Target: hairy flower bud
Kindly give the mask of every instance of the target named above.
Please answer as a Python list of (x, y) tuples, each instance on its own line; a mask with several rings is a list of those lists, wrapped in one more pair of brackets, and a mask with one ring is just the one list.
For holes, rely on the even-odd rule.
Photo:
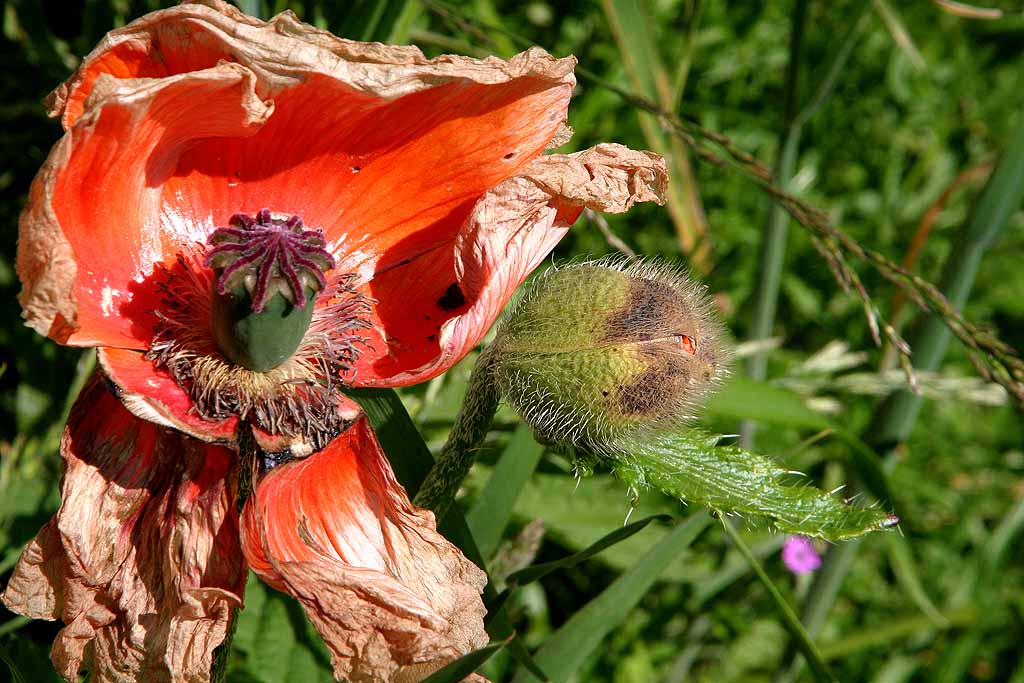
[(490, 351), (491, 368), (501, 392), (531, 426), (539, 438), (556, 443), (566, 443), (598, 451), (614, 450), (620, 437), (674, 425), (690, 417), (695, 407), (724, 374), (725, 352), (721, 346), (722, 327), (715, 318), (703, 285), (696, 284), (672, 266), (633, 259), (586, 262), (550, 271), (535, 282), (504, 322)]

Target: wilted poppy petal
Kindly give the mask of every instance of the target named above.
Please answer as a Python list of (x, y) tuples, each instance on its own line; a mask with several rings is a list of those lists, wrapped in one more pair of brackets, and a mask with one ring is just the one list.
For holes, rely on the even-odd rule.
[(198, 138), (250, 135), (272, 109), (255, 96), (253, 73), (238, 65), (225, 63), (207, 70), (163, 79), (118, 80), (109, 76), (99, 77), (91, 91), (89, 108), (55, 146), (33, 184), (27, 206), (21, 218), (16, 267), (24, 287), (20, 298), (29, 326), (65, 344), (146, 348), (153, 335), (154, 311), (159, 308), (157, 264), (171, 264), (186, 245), (205, 240), (206, 231), (189, 232), (191, 223), (160, 218), (161, 186), (175, 166), (182, 149)]
[(226, 3), (211, 2), (209, 6), (189, 4), (150, 14), (109, 34), (68, 82), (54, 93), (51, 112), (68, 126), (80, 119), (102, 77), (168, 76), (212, 67), (222, 60), (240, 63), (256, 74), (258, 96), (274, 101), (274, 114), (257, 136), (247, 141), (216, 138), (194, 144), (182, 156), (163, 190), (165, 223), (177, 232), (189, 232), (176, 222), (192, 222), (192, 230), (209, 230), (236, 211), (253, 211), (263, 207), (301, 215), (308, 226), (324, 229), (342, 269), (369, 275), (378, 259), (394, 265), (451, 240), (482, 192), (519, 171), (543, 150), (564, 123), (574, 79), (572, 58), (555, 59), (537, 47), (507, 60), (445, 56), (428, 61), (417, 48), (345, 41), (300, 22), (288, 11), (265, 23), (246, 16)]
[(357, 683), (366, 682), (415, 681), (454, 658), (486, 643), (480, 593), (487, 580), (483, 572), (463, 557), (456, 548), (436, 532), (433, 513), (414, 507), (397, 481), (364, 417), (321, 451), (305, 459), (278, 466), (264, 476), (244, 509), (242, 525), (243, 550), (252, 569), (271, 585), (296, 597), (330, 648), (336, 676)]
[(139, 351), (100, 347), (97, 354), (98, 361), (105, 377), (114, 385), (121, 401), (134, 415), (145, 420), (178, 430), (207, 442), (228, 445), (234, 442), (239, 419), (233, 416), (219, 421), (207, 420), (197, 414), (191, 397), (166, 371), (159, 369)]
[(499, 184), (477, 203), (452, 246), (426, 254), (401, 267), (379, 271), (369, 285), (369, 293), (376, 301), (370, 350), (359, 358), (355, 383), (360, 386), (402, 386), (424, 381), (448, 369), (480, 341), (516, 288), (547, 255), (585, 208), (618, 213), (641, 201), (662, 202), (668, 181), (663, 158), (653, 154), (629, 150), (621, 145), (604, 144), (576, 154), (539, 156), (521, 175)]
[(62, 620), (65, 624), (54, 643), (52, 657), (59, 674), (76, 681), (81, 667), (91, 670), (93, 680), (111, 683), (208, 681), (213, 649), (225, 638), (231, 609), (241, 604), (245, 568), (240, 558), (234, 485), (229, 480), (234, 454), (131, 416), (107, 390), (98, 374), (87, 386), (73, 409), (62, 443), (64, 466), (61, 509), (24, 552), (3, 594), (2, 602), (14, 611), (34, 618)]

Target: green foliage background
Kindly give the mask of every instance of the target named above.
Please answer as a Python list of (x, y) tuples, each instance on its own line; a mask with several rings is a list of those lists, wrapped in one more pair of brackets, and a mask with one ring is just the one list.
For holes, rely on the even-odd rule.
[[(862, 17), (848, 60), (836, 74), (834, 90), (803, 129), (787, 185), (797, 195), (827, 209), (835, 222), (864, 244), (900, 262), (928, 209), (944, 201), (914, 268), (935, 282), (983, 185), (986, 171), (1024, 120), (1024, 16), (1017, 2), (983, 3), (1005, 10), (1001, 20), (972, 20), (951, 15), (938, 2), (637, 0), (595, 2), (468, 0), (453, 6), (434, 1), (308, 2), (242, 2), (243, 9), (266, 17), (287, 8), (343, 37), (419, 44), (427, 53), (513, 54), (521, 38), (559, 55), (575, 54), (584, 70), (569, 116), (576, 133), (567, 150), (610, 140), (671, 153), (685, 148), (607, 85), (652, 97), (668, 108), (730, 138), (769, 165), (775, 164), (787, 129), (787, 99), (807, 100)], [(978, 384), (961, 349), (953, 346), (941, 366), (942, 381), (922, 379), (931, 393), (907, 440), (888, 459), (887, 482), (904, 543), (885, 533), (826, 550), (847, 555), (833, 602), (827, 574), (811, 581), (790, 576), (777, 557), (782, 540), (751, 523), (737, 525), (776, 588), (796, 607), (836, 678), (843, 681), (1005, 681), (1024, 683), (1024, 575), (1019, 530), (1024, 521), (1024, 434), (1019, 413), (1000, 392)], [(507, 605), (511, 621), (541, 664), (558, 661), (556, 645), (577, 614), (597, 642), (572, 646), (582, 663), (560, 680), (625, 683), (817, 680), (821, 675), (796, 665), (779, 606), (720, 527), (695, 523), (695, 511), (651, 493), (636, 513), (689, 517), (696, 532), (680, 543), (662, 518), (592, 558), (518, 588)], [(14, 258), (17, 222), (31, 180), (59, 135), (59, 125), (45, 118), (41, 101), (108, 30), (165, 3), (122, 0), (51, 2), (4, 0), (0, 114), (0, 315), (0, 581), (5, 581), (23, 546), (59, 505), (57, 444), (64, 417), (92, 358), (36, 336), (20, 324)], [(710, 405), (702, 421), (712, 429), (735, 434), (743, 418), (757, 421), (757, 447), (828, 490), (848, 482), (852, 435), (864, 434), (880, 396), (900, 387), (900, 377), (880, 374), (893, 360), (873, 345), (860, 304), (839, 288), (805, 231), (790, 225), (773, 334), (782, 341), (768, 352), (767, 381), (735, 380)], [(495, 535), (483, 549), (497, 587), (516, 568), (565, 557), (621, 527), (630, 505), (623, 485), (600, 473), (576, 485), (569, 463), (534, 446), (509, 412), (502, 412), (461, 500), (474, 533)], [(674, 208), (706, 212), (707, 228), (692, 269), (708, 283), (737, 341), (749, 339), (760, 281), (760, 249), (772, 203), (738, 171), (691, 159), (693, 195)], [(238, 683), (330, 680), (328, 655), (296, 603), (252, 580), (228, 677)], [(1017, 210), (985, 259), (965, 313), (1024, 349), (1024, 214)], [(0, 609), (0, 657), (22, 681), (56, 681), (46, 655), (58, 625), (24, 620)], [(436, 450), (455, 417), (473, 358), (437, 380), (402, 393), (403, 402), (430, 446)], [(647, 205), (607, 221), (609, 230), (633, 250), (684, 264), (690, 261), (668, 210)], [(641, 586), (638, 567), (656, 551), (665, 558), (636, 607), (617, 615), (584, 611), (617, 579)], [(555, 251), (558, 258), (615, 251), (597, 223), (585, 217)], [(495, 512), (489, 475), (514, 460), (538, 471), (507, 495), (509, 509)], [(865, 266), (859, 272), (880, 311), (889, 312), (895, 291)], [(495, 681), (528, 680), (505, 650), (483, 669)], [(790, 48), (800, 6), (807, 12), (801, 47)], [(662, 72), (675, 88), (662, 98), (654, 82)], [(895, 318), (913, 331), (912, 315)]]

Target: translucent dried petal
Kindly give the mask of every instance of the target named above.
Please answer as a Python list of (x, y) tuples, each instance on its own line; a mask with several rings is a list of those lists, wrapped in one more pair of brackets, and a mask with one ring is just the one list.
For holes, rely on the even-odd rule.
[(231, 609), (240, 605), (245, 577), (239, 547), (234, 485), (228, 475), (234, 464), (234, 454), (131, 416), (96, 375), (83, 392), (73, 410), (62, 441), (64, 464), (62, 507), (24, 552), (1, 598), (9, 609), (32, 618), (59, 619), (65, 623), (54, 644), (51, 656), (60, 675), (75, 682), (82, 667), (91, 671), (94, 680), (106, 683), (195, 683), (208, 682), (213, 650), (225, 637)]

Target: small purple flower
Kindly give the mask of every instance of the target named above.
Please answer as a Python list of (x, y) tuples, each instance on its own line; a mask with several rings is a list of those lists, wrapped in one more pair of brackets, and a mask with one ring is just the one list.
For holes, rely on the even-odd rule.
[(782, 550), (782, 559), (787, 568), (796, 575), (802, 575), (811, 573), (819, 568), (822, 562), (821, 558), (808, 537), (794, 535), (787, 538)]

